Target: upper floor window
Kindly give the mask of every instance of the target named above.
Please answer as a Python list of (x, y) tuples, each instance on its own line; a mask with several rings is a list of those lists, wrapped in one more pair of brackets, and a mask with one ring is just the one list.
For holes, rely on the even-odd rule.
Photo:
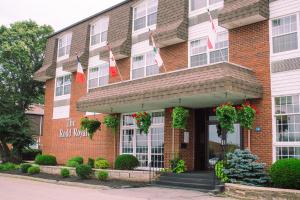
[(71, 75), (69, 75), (71, 74), (59, 77), (56, 78), (56, 96), (61, 96), (65, 95), (70, 94), (71, 84)]
[(229, 46), (228, 39), (228, 32), (220, 32), (222, 33), (218, 33), (217, 40), (215, 45), (215, 49), (211, 50), (208, 49), (207, 44), (207, 37), (192, 41), (191, 40), (190, 47), (190, 66), (193, 67), (205, 65), (209, 63), (211, 64), (228, 60), (228, 44)]
[(107, 85), (109, 81), (109, 66), (107, 62), (96, 67), (93, 67), (89, 69), (89, 89), (98, 87)]
[(61, 57), (68, 56), (70, 52), (71, 42), (72, 38), (72, 34), (67, 34), (63, 36), (64, 37), (59, 38), (58, 43), (58, 55), (59, 59)]
[(159, 68), (155, 61), (155, 56), (153, 51), (151, 51), (144, 54), (138, 55), (133, 57), (132, 60), (132, 79), (135, 79), (144, 77), (152, 75), (159, 74)]
[(288, 16), (281, 18), (273, 20), (272, 21), (272, 33), (273, 53), (276, 53), (288, 51), (298, 49), (298, 45), (297, 26), (297, 16), (295, 13), (294, 15)]
[(206, 8), (209, 6), (207, 5), (212, 5), (223, 1), (224, 0), (191, 0), (191, 11), (193, 11)]
[(93, 46), (98, 45), (102, 45), (100, 44), (106, 45), (108, 32), (109, 19), (107, 18), (103, 18), (105, 19), (101, 19), (92, 25), (91, 24), (90, 35), (90, 45)]
[(145, 0), (145, 1), (134, 8), (134, 19), (133, 23), (134, 31), (136, 31), (144, 28), (149, 27), (156, 24), (157, 20), (157, 14), (158, 4), (158, 0)]

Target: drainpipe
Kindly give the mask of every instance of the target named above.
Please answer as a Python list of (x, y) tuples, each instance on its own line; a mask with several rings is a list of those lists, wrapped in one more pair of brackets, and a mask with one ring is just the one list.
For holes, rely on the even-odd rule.
[(247, 145), (250, 152), (251, 150), (251, 135), (250, 137), (251, 133), (250, 135), (250, 129), (248, 129), (248, 145)]
[(175, 130), (176, 129), (172, 128), (172, 159), (174, 159), (175, 147)]

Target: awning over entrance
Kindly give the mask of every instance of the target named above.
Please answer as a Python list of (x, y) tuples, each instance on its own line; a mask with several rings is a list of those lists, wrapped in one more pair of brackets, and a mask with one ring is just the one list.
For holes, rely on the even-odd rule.
[(122, 82), (91, 90), (88, 94), (77, 101), (77, 110), (84, 112), (113, 113), (122, 113), (146, 110), (153, 110), (166, 108), (180, 105), (185, 107), (194, 108), (212, 107), (225, 102), (239, 103), (245, 99), (261, 98), (262, 94), (262, 86), (255, 76), (254, 72), (247, 68), (237, 65), (229, 63), (218, 63), (218, 64), (166, 73), (141, 79)]

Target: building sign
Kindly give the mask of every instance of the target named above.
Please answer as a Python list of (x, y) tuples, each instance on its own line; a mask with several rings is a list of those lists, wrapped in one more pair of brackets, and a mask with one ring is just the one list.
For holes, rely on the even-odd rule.
[(62, 138), (80, 137), (87, 137), (88, 135), (87, 130), (85, 130), (83, 131), (78, 128), (75, 128), (75, 121), (72, 119), (68, 119), (67, 122), (67, 128), (65, 129), (60, 129), (59, 132), (59, 137)]

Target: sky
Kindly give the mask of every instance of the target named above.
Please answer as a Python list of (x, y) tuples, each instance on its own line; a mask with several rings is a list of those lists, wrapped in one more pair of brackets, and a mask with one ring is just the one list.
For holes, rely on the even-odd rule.
[(57, 0), (0, 0), (0, 25), (4, 25), (7, 26), (13, 22), (31, 19), (41, 25), (44, 24), (50, 25), (57, 31), (74, 23), (92, 15), (112, 6), (123, 1), (124, 0)]

